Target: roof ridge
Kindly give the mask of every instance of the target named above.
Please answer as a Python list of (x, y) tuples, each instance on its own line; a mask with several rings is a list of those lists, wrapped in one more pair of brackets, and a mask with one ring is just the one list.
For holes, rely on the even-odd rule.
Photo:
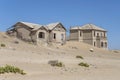
[(93, 28), (92, 24), (89, 24), (89, 25), (93, 30)]
[(51, 23), (47, 25), (46, 25), (48, 29), (52, 30), (56, 25), (60, 24), (60, 22), (54, 22), (56, 23)]
[(25, 23), (37, 25), (41, 25), (40, 24), (29, 22), (22, 22), (20, 23)]

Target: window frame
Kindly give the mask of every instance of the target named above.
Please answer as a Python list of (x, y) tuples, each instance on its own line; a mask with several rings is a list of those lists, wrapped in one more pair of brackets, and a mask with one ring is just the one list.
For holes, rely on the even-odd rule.
[(38, 37), (41, 39), (45, 39), (45, 33), (43, 32), (39, 32)]

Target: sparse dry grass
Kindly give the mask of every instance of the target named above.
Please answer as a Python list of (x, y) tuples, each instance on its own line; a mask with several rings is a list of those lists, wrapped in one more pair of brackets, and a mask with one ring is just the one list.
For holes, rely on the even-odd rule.
[(5, 65), (4, 67), (0, 67), (0, 74), (9, 73), (18, 73), (22, 75), (23, 75), (27, 74), (22, 70), (20, 68), (9, 65)]
[(64, 67), (65, 66), (62, 62), (58, 62), (58, 60), (52, 60), (47, 63), (51, 65), (51, 66)]
[(78, 64), (79, 66), (88, 67), (89, 67), (89, 64), (82, 62)]
[(6, 47), (6, 45), (2, 43), (0, 45), (2, 47)]
[(78, 55), (77, 54), (76, 58), (84, 59), (82, 56)]

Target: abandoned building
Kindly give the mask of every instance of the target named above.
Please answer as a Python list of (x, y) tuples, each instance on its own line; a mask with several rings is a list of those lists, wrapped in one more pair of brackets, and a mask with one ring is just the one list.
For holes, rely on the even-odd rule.
[(95, 47), (107, 49), (107, 42), (108, 44), (107, 39), (107, 31), (95, 25), (91, 24), (87, 24), (80, 27), (80, 26), (71, 27), (70, 32), (70, 40), (82, 42), (95, 46)]
[(51, 42), (56, 43), (64, 44), (66, 41), (66, 28), (61, 24), (63, 23), (57, 22), (58, 23), (53, 23), (46, 25), (42, 25), (26, 22), (18, 22), (15, 24), (7, 30), (7, 34), (11, 35), (9, 36), (14, 36), (25, 41), (28, 41), (38, 43), (44, 42), (47, 43)]

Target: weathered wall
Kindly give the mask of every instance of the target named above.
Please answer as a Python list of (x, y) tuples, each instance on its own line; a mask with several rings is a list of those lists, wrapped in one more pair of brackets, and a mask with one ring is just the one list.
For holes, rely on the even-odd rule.
[(93, 36), (99, 36), (106, 37), (107, 35), (105, 31), (102, 31), (94, 30)]
[(36, 31), (32, 31), (31, 36), (33, 42), (37, 42), (37, 32)]
[[(39, 29), (36, 34), (37, 41), (43, 41), (47, 42), (49, 38), (48, 39), (48, 35), (49, 35), (47, 31), (43, 29)], [(42, 32), (46, 35), (45, 36), (44, 38), (39, 38), (39, 33)]]
[(87, 43), (92, 45), (93, 44), (92, 39), (92, 31), (90, 30), (84, 30), (83, 33), (83, 42)]
[[(105, 41), (107, 44), (107, 35), (105, 31), (101, 31), (95, 30), (93, 32), (93, 39), (96, 43), (96, 47), (102, 48), (106, 48), (108, 47), (106, 46), (105, 45)], [(104, 42), (103, 47), (101, 46), (101, 42), (103, 42), (103, 44)]]
[[(57, 25), (50, 33), (49, 38), (50, 41), (58, 43), (62, 43), (66, 42), (66, 31), (61, 25)], [(56, 34), (56, 38), (54, 40), (54, 34)]]
[(83, 31), (79, 30), (78, 33), (78, 39), (81, 43), (83, 40)]
[(70, 30), (70, 40), (77, 40), (78, 42), (79, 38), (79, 36), (78, 38), (79, 34), (78, 30)]
[(100, 40), (96, 40), (96, 47), (100, 48), (101, 46), (101, 44)]
[[(17, 34), (16, 36), (21, 39), (27, 41), (31, 41), (31, 39), (30, 32), (27, 26), (19, 26), (16, 28)], [(17, 25), (16, 24), (16, 26), (17, 26)]]

